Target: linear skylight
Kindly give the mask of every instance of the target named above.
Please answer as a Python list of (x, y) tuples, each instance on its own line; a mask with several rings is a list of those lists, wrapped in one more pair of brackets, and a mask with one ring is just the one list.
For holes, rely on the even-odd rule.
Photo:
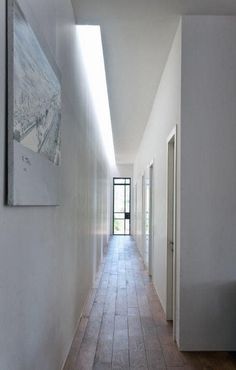
[(77, 33), (79, 41), (80, 50), (89, 87), (98, 122), (102, 140), (107, 156), (109, 163), (113, 168), (115, 165), (115, 158), (113, 138), (109, 103), (104, 59), (102, 43), (100, 26), (81, 25), (77, 26)]

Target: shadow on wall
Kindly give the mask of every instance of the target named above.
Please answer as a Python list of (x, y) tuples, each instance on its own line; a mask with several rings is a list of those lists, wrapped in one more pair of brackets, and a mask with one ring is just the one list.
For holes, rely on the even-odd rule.
[[(227, 350), (236, 351), (236, 280), (225, 284), (215, 282), (192, 286), (184, 289), (183, 294), (191, 298), (192, 305), (191, 310), (186, 310), (183, 308), (182, 326), (183, 328), (181, 337), (183, 338), (181, 345), (181, 349), (186, 350), (196, 347), (196, 343), (199, 343), (199, 349), (206, 348), (209, 350), (225, 350), (222, 347), (222, 342)], [(214, 343), (214, 347), (211, 348), (211, 343)], [(194, 344), (190, 343), (192, 338)], [(234, 343), (234, 348), (232, 347), (232, 343)]]

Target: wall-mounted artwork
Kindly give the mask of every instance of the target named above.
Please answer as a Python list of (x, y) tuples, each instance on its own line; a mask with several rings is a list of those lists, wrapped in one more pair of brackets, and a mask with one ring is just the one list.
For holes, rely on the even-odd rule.
[(9, 0), (8, 5), (8, 96), (7, 102), (8, 116), (8, 205), (59, 205), (59, 171), (61, 156), (61, 93), (60, 74), (54, 62), (49, 49), (39, 32), (36, 32), (37, 27), (32, 14), (24, 14), (15, 0)]

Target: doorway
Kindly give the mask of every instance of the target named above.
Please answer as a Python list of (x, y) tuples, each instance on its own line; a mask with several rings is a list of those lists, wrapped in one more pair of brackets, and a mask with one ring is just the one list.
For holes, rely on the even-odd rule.
[(145, 266), (147, 267), (147, 266), (148, 260), (147, 262), (148, 255), (146, 239), (146, 201), (145, 196), (146, 198), (145, 180), (145, 174), (143, 174), (142, 177), (142, 242), (141, 251), (143, 258)]
[(137, 216), (138, 218), (137, 209), (137, 182), (134, 187), (134, 209), (133, 207), (134, 211), (134, 235), (136, 239), (137, 237), (137, 218), (138, 220)]
[(173, 321), (173, 336), (175, 339), (175, 310), (176, 278), (176, 214), (176, 152), (176, 127), (168, 137), (167, 142), (167, 303), (166, 312), (167, 320)]
[(143, 257), (145, 265), (148, 271), (150, 276), (152, 276), (152, 268), (153, 246), (153, 234), (152, 236), (153, 230), (153, 163), (152, 161), (142, 178), (142, 219), (143, 227), (142, 225), (143, 239)]
[(149, 220), (148, 229), (149, 227), (148, 234), (148, 240), (149, 260), (148, 268), (149, 272), (149, 275), (152, 276), (153, 262), (152, 263), (153, 257), (153, 163), (152, 163), (149, 168), (149, 189), (148, 194), (149, 202), (148, 200), (149, 208)]
[(130, 218), (131, 210), (131, 178), (113, 178), (113, 235), (130, 235), (131, 231), (131, 222)]

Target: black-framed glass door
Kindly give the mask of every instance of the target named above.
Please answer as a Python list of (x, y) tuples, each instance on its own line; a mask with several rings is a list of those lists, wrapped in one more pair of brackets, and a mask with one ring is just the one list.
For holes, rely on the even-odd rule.
[(117, 178), (113, 178), (113, 235), (130, 235), (131, 228), (130, 225), (131, 200), (131, 178), (119, 178), (115, 177)]

